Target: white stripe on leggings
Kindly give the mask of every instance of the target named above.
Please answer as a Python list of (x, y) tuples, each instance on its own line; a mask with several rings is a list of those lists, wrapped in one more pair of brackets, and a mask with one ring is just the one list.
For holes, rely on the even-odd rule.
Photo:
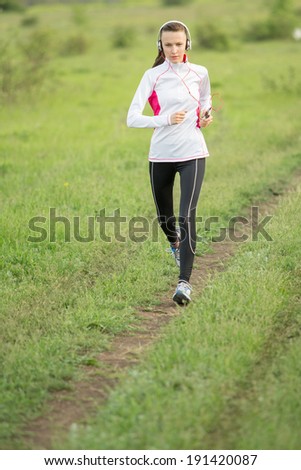
[(196, 252), (192, 249), (191, 240), (191, 226), (190, 228), (191, 219), (190, 215), (192, 202), (195, 190), (197, 177), (198, 168), (197, 167), (197, 160), (195, 160), (195, 171), (194, 182), (191, 197), (188, 210), (188, 227), (189, 245), (191, 250), (194, 255), (195, 253)]

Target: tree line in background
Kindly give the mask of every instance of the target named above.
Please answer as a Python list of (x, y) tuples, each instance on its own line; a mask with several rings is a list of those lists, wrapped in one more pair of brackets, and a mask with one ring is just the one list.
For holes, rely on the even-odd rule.
[[(5, 11), (20, 11), (24, 10), (28, 7), (38, 4), (53, 4), (57, 3), (68, 4), (81, 4), (92, 3), (96, 0), (0, 0), (0, 10)], [(275, 0), (271, 10), (278, 11), (288, 11), (291, 7), (291, 0)], [(184, 6), (193, 3), (194, 0), (161, 0), (162, 6)], [(122, 5), (124, 2), (124, 0), (97, 0), (101, 3), (108, 4), (118, 4)]]
[[(294, 28), (298, 26), (298, 19), (301, 15), (301, 9), (295, 11), (290, 0), (272, 0), (268, 13), (265, 19), (251, 23), (247, 30), (243, 31), (243, 39), (250, 40), (257, 40), (280, 39), (291, 38)], [(218, 21), (199, 26), (194, 36), (195, 36), (198, 44), (202, 47), (220, 50), (227, 50), (231, 47), (230, 35), (218, 25)], [(26, 12), (30, 6), (37, 4), (49, 4), (60, 3), (72, 5), (89, 3), (93, 3), (93, 0), (13, 0), (0, 0), (0, 11), (4, 12), (15, 11)], [(116, 47), (126, 47), (132, 42), (133, 30), (121, 28), (120, 32), (117, 32)], [(193, 3), (193, 0), (161, 0), (162, 6), (178, 6)], [(101, 3), (108, 4), (118, 4), (122, 5), (123, 0), (101, 0)], [(131, 37), (130, 41), (126, 40), (126, 35)]]
[[(16, 40), (12, 35), (0, 44), (0, 101), (13, 101), (21, 95), (28, 94), (32, 91), (37, 92), (47, 81), (51, 76), (51, 61), (56, 56), (69, 56), (83, 54), (87, 52), (90, 46), (90, 41), (86, 34), (87, 28), (81, 28), (87, 25), (89, 20), (83, 7), (83, 2), (64, 1), (61, 3), (70, 3), (72, 11), (73, 32), (61, 38), (56, 37), (53, 31), (43, 29), (39, 24), (40, 20), (38, 15), (32, 12), (29, 6), (35, 3), (55, 3), (50, 0), (41, 1), (37, 0), (0, 0), (0, 7), (5, 13), (21, 7), (20, 20), (20, 27), (31, 30), (22, 41)], [(189, 28), (193, 31), (194, 43), (203, 48), (226, 52), (232, 48), (239, 41), (259, 41), (275, 39), (292, 39), (293, 31), (301, 17), (301, 10), (297, 11), (292, 7), (290, 0), (274, 0), (265, 18), (260, 21), (252, 22), (244, 29), (238, 29), (234, 31), (226, 31), (220, 26), (218, 21), (198, 24)], [(111, 42), (112, 48), (130, 48), (135, 42), (138, 32), (135, 28), (118, 24), (112, 31)], [(186, 4), (192, 0), (162, 0), (165, 5)], [(122, 0), (107, 0), (103, 3), (122, 3)]]

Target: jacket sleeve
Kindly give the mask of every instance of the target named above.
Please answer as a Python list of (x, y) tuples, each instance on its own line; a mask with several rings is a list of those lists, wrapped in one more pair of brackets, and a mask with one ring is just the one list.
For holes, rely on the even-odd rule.
[(209, 76), (207, 69), (206, 68), (206, 72), (202, 81), (200, 89), (200, 96), (201, 114), (202, 114), (207, 110), (212, 107), (212, 103), (211, 90)]
[(129, 109), (127, 117), (127, 127), (144, 128), (156, 128), (171, 125), (169, 115), (165, 114), (162, 114), (154, 116), (148, 116), (142, 114), (149, 97), (152, 93), (153, 89), (153, 85), (148, 72), (145, 72), (137, 89)]

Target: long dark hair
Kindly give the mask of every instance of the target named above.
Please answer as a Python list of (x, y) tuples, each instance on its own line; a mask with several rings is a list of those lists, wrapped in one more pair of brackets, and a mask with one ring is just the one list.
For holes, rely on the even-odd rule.
[[(162, 33), (163, 31), (167, 31), (176, 32), (181, 31), (185, 32), (187, 39), (187, 32), (185, 27), (180, 23), (170, 21), (172, 22), (170, 22), (163, 26), (160, 32), (160, 36), (159, 40), (161, 41)], [(155, 67), (161, 64), (165, 61), (165, 57), (164, 53), (163, 48), (163, 46), (161, 52), (158, 48), (158, 54), (152, 67)]]

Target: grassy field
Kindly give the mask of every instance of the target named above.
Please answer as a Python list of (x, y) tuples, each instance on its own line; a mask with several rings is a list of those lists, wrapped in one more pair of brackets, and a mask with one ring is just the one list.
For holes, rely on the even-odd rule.
[[(165, 21), (175, 16), (190, 25), (192, 33), (203, 20), (215, 21), (218, 12), (221, 25), (228, 31), (232, 46), (228, 52), (205, 50), (195, 45), (190, 55), (191, 62), (201, 63), (209, 69), (216, 106), (224, 105), (215, 115), (215, 124), (205, 132), (210, 154), (198, 215), (219, 217), (219, 225), (224, 226), (231, 217), (244, 214), (244, 208), (255, 200), (268, 198), (271, 192), (279, 192), (301, 164), (300, 141), (301, 112), (300, 44), (291, 40), (278, 40), (263, 42), (241, 42), (238, 34), (252, 21), (264, 16), (266, 11), (260, 0), (238, 7), (238, 2), (219, 0), (215, 2), (196, 2), (185, 8), (161, 8), (158, 2), (120, 5), (38, 6), (31, 8), (25, 15), (36, 18), (36, 26), (22, 27), (22, 14), (0, 14), (0, 37), (8, 41), (14, 64), (22, 60), (22, 51), (16, 44), (40, 44), (35, 38), (44, 38), (39, 52), (46, 50), (45, 75), (39, 87), (31, 88), (24, 82), (17, 93), (1, 94), (0, 121), (0, 193), (1, 215), (0, 251), (1, 319), (0, 447), (22, 447), (21, 429), (28, 420), (40, 414), (52, 391), (68, 389), (80, 373), (78, 365), (92, 363), (97, 353), (107, 347), (113, 335), (134, 327), (136, 306), (155, 306), (161, 294), (177, 280), (177, 271), (165, 252), (166, 242), (159, 232), (158, 241), (149, 233), (144, 243), (134, 243), (130, 236), (129, 221), (135, 217), (145, 217), (154, 228), (155, 211), (149, 186), (147, 157), (151, 131), (126, 128), (125, 122), (128, 106), (142, 74), (154, 62), (157, 29)], [(123, 404), (129, 394), (140, 392), (134, 383), (126, 384), (114, 395), (107, 409), (118, 408), (119, 418), (113, 412), (114, 425), (103, 441), (105, 446), (127, 446), (132, 441), (137, 446), (198, 446), (192, 435), (193, 423), (188, 421), (179, 435), (156, 442), (147, 438), (162, 422), (161, 414), (169, 388), (180, 389), (162, 430), (174, 427), (184, 413), (187, 389), (209, 410), (197, 441), (213, 445), (206, 435), (219, 413), (225, 413), (226, 397), (235, 395), (237, 383), (246, 381), (267, 338), (281, 322), (281, 311), (289, 312), (297, 320), (293, 276), (298, 267), (297, 224), (292, 215), (298, 201), (298, 192), (287, 204), (287, 223), (293, 238), (287, 245), (280, 225), (275, 224), (275, 234), (282, 242), (248, 248), (233, 264), (233, 269), (211, 286), (202, 298), (196, 299), (190, 314), (175, 321), (160, 348), (167, 362), (157, 374), (152, 357), (143, 379), (149, 392), (158, 393), (157, 418), (148, 422), (149, 395), (138, 399), (145, 407), (145, 413), (137, 412), (130, 427)], [(295, 424), (277, 410), (281, 395), (276, 381), (258, 374), (253, 395), (238, 403), (248, 429), (228, 445), (248, 447), (244, 437), (252, 442), (258, 423), (251, 414), (249, 405), (256, 396), (270, 396), (269, 407), (264, 407), (272, 427), (262, 438), (268, 447), (281, 419), (289, 427)], [(110, 243), (104, 242), (99, 235), (97, 223), (92, 241), (79, 243), (74, 237), (74, 220), (80, 220), (80, 235), (87, 236), (87, 219), (96, 216), (103, 209), (111, 216), (116, 208), (128, 220), (120, 228), (125, 241), (116, 240), (108, 223), (105, 234), (113, 236)], [(282, 354), (281, 346), (269, 374), (283, 377), (281, 390), (285, 393), (288, 380), (294, 385), (298, 378), (289, 366), (291, 354), (298, 359), (296, 342)], [(56, 221), (54, 241), (50, 241), (50, 208), (70, 221), (70, 241), (66, 242), (63, 222)], [(112, 45), (118, 30), (130, 27), (134, 35), (129, 47), (117, 48)], [(27, 237), (40, 235), (30, 230), (29, 223), (33, 217), (43, 217), (38, 225), (46, 230), (47, 238), (42, 242), (30, 242)], [(250, 304), (241, 318), (229, 308), (235, 306), (235, 295), (249, 286), (243, 300)], [(295, 449), (297, 440), (284, 432), (272, 441)], [(68, 41), (75, 37), (86, 47), (85, 54), (74, 54)], [(137, 435), (137, 418), (144, 423), (145, 433), (131, 441), (132, 432)], [(120, 433), (124, 427), (134, 429), (117, 441), (114, 433)], [(199, 350), (199, 336), (207, 331), (204, 349)], [(235, 348), (230, 337), (219, 335), (232, 333), (235, 323)], [(87, 446), (98, 446), (92, 431)], [(183, 360), (182, 340), (194, 346), (191, 350), (186, 346)], [(222, 447), (228, 444), (220, 433), (217, 442)], [(250, 280), (243, 286), (237, 286), (237, 278)], [(198, 249), (200, 256), (208, 246), (200, 243)], [(188, 377), (188, 386), (180, 386), (183, 376)], [(282, 408), (293, 406), (293, 395)], [(205, 233), (202, 226), (201, 233), (208, 238), (216, 232)], [(152, 388), (154, 377), (162, 385)], [(198, 364), (200, 352), (206, 360)], [(164, 347), (174, 352), (166, 356)], [(256, 404), (260, 416), (262, 403)], [(212, 331), (215, 316), (218, 320)]]
[(289, 449), (299, 449), (301, 433), (300, 423), (301, 413), (299, 394), (301, 383), (300, 352), (300, 339), (301, 314), (300, 305), (300, 286), (301, 253), (298, 238), (301, 226), (300, 205), (301, 193), (299, 188), (283, 200), (270, 225), (269, 232), (274, 242), (265, 241), (245, 244), (232, 261), (226, 272), (215, 277), (185, 315), (179, 317), (165, 330), (163, 339), (155, 347), (141, 366), (132, 370), (112, 395), (106, 407), (84, 427), (71, 430), (69, 442), (63, 444), (65, 449)]

